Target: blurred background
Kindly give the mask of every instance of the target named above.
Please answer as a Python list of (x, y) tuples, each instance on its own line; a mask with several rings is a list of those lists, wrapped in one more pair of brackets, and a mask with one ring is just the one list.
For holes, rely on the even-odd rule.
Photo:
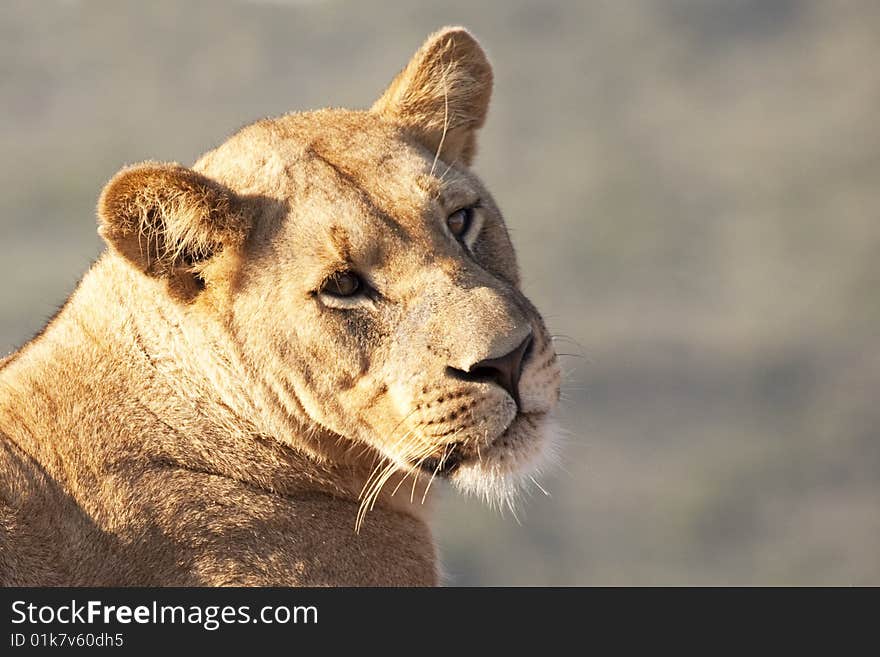
[(406, 2), (275, 1), (271, 2), (5, 1), (0, 8), (0, 356), (15, 349), (46, 321), (100, 251), (93, 210), (102, 185), (124, 164), (149, 159), (191, 162), (241, 126), (263, 116), (329, 105), (367, 107), (428, 34), (444, 24), (464, 24), (480, 38), (496, 68), (496, 87), (476, 166), (504, 211), (520, 258), (525, 288), (559, 338), (566, 374), (561, 421), (566, 430), (562, 467), (541, 479), (551, 496), (533, 495), (515, 519), (449, 493), (440, 506), (438, 535), (451, 583), (464, 585), (673, 584), (880, 584), (880, 22), (880, 2), (765, 0)]

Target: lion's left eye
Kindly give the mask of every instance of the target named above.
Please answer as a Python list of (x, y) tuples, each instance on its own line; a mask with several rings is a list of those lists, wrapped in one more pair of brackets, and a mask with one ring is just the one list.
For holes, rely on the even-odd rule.
[(453, 236), (457, 238), (462, 238), (468, 231), (473, 221), (474, 210), (473, 206), (460, 209), (449, 215), (446, 222), (449, 229)]

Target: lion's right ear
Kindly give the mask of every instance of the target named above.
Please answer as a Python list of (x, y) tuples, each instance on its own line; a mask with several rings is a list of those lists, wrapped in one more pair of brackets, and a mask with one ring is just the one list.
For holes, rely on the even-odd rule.
[(189, 272), (197, 272), (203, 264), (221, 251), (241, 244), (247, 236), (251, 223), (245, 204), (232, 190), (188, 168), (175, 164), (148, 162), (123, 169), (113, 177), (103, 190), (98, 204), (99, 232), (110, 247), (150, 276), (160, 277)]

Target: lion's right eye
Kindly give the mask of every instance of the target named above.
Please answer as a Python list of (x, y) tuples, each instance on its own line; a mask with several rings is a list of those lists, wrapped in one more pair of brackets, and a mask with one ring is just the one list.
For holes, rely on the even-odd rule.
[(325, 294), (337, 297), (351, 297), (358, 293), (363, 287), (361, 279), (355, 274), (351, 272), (340, 272), (329, 277), (323, 284), (319, 291), (321, 294)]
[(447, 217), (447, 225), (452, 235), (458, 239), (462, 239), (469, 229), (473, 219), (474, 211), (474, 207), (466, 207), (458, 210)]

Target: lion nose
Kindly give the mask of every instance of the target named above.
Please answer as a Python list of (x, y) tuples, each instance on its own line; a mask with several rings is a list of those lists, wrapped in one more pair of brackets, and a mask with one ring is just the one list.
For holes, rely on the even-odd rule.
[(450, 373), (462, 380), (477, 381), (493, 381), (509, 393), (514, 400), (518, 408), (520, 408), (519, 383), (524, 360), (532, 342), (532, 336), (528, 335), (515, 349), (502, 356), (483, 360), (473, 364), (467, 371), (449, 367)]

